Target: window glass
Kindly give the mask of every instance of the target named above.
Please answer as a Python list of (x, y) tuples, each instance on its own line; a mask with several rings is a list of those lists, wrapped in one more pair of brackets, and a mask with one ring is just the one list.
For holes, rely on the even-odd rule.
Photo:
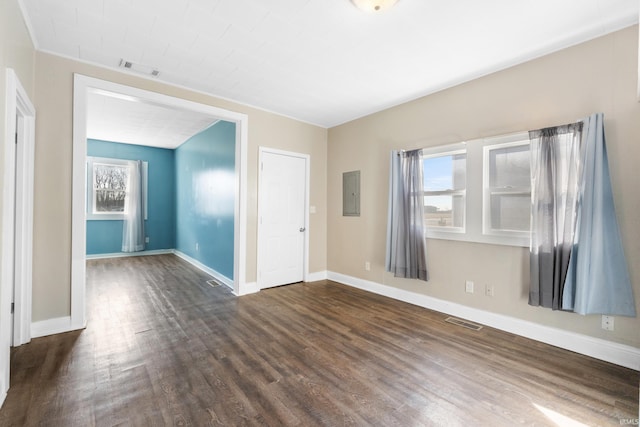
[(530, 188), (530, 157), (529, 144), (521, 145), (505, 148), (495, 148), (490, 150), (490, 185), (492, 188), (501, 187), (521, 187)]
[(425, 219), (425, 226), (430, 227), (463, 229), (465, 224), (465, 201), (466, 179), (466, 153), (459, 152), (427, 157), (423, 160)]
[(127, 193), (128, 173), (130, 169), (126, 166), (97, 163), (93, 163), (93, 181), (95, 196), (94, 213), (125, 213), (125, 201)]
[(488, 225), (485, 230), (486, 233), (505, 232), (528, 232), (530, 225), (531, 188), (530, 167), (530, 153), (528, 141), (525, 142), (505, 144), (486, 147), (488, 151), (488, 162), (483, 166), (488, 169), (488, 195), (485, 199), (485, 215), (488, 215)]

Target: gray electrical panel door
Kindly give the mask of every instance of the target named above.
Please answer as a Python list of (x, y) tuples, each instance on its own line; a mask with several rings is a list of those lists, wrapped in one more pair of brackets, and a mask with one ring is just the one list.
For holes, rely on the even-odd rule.
[(343, 216), (360, 216), (360, 171), (343, 172)]

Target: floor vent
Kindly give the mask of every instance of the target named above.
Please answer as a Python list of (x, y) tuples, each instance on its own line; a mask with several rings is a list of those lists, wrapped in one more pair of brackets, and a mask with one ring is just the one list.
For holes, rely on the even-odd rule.
[(206, 281), (207, 284), (213, 287), (221, 286), (219, 285), (221, 284), (216, 281), (212, 279), (213, 280), (210, 280)]
[(483, 326), (473, 323), (460, 319), (452, 317), (445, 318), (445, 322), (451, 323), (460, 326), (473, 330), (477, 331), (483, 328), (481, 327)]

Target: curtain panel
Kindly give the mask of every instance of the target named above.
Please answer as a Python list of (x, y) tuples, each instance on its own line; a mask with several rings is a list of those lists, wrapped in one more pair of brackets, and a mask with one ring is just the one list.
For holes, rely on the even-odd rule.
[(393, 273), (395, 277), (412, 278), (427, 281), (428, 277), (426, 261), (426, 246), (424, 234), (424, 205), (422, 159), (422, 150), (405, 151), (391, 151), (390, 170), (388, 218), (386, 249), (386, 270)]
[(578, 195), (578, 182), (581, 164), (580, 159), (580, 141), (582, 130), (582, 123), (568, 125), (529, 132), (531, 144), (531, 188), (532, 192), (530, 262), (531, 280), (529, 298), (529, 304), (551, 308), (555, 310), (561, 309), (563, 290), (574, 240)]
[(122, 252), (132, 252), (143, 251), (145, 247), (144, 210), (143, 165), (141, 160), (128, 162), (129, 168), (128, 193), (125, 199), (125, 217), (123, 224)]
[(531, 149), (532, 199), (530, 260), (531, 272), (529, 304), (584, 314), (598, 314), (636, 316), (633, 293), (616, 216), (610, 179), (602, 113), (596, 113), (578, 123), (530, 132)]

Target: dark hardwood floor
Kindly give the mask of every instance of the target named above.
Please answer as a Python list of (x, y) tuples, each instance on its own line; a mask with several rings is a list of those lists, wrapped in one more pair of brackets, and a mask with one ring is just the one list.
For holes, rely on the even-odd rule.
[(587, 425), (617, 425), (638, 418), (638, 390), (640, 373), (486, 327), (477, 332), (444, 322), (445, 315), (327, 281), (274, 288), (236, 299), (225, 286), (212, 287), (204, 282), (210, 278), (173, 255), (88, 261), (88, 325), (86, 330), (37, 339), (12, 351), (11, 388), (0, 414), (1, 426), (219, 426), (259, 425), (278, 426), (350, 425), (404, 426), (440, 425), (457, 426), (567, 425), (570, 420)]

